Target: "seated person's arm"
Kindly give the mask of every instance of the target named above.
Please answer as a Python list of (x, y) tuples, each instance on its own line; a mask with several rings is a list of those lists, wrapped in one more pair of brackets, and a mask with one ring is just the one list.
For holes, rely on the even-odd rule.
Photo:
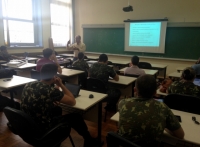
[(24, 58), (16, 56), (14, 56), (16, 55), (12, 55), (10, 56), (14, 59), (19, 59), (20, 60)]
[(61, 98), (60, 102), (71, 106), (74, 106), (76, 103), (75, 99), (73, 95), (65, 86), (65, 85), (62, 84), (62, 80), (60, 78), (56, 77), (55, 82), (55, 84), (61, 88), (63, 93), (64, 93), (64, 95), (62, 99)]
[(119, 81), (119, 77), (117, 73), (114, 78), (113, 76), (113, 78), (115, 81)]
[(185, 134), (184, 133), (184, 132), (178, 120), (175, 115), (174, 115), (170, 109), (169, 107), (168, 109), (168, 115), (166, 119), (166, 128), (168, 129), (165, 129), (167, 132), (174, 136), (178, 138), (183, 139)]
[(56, 64), (58, 68), (57, 72), (58, 70), (58, 73), (62, 74), (60, 73), (62, 73), (62, 69), (59, 64), (55, 55), (56, 54), (54, 54), (51, 59), (53, 62), (54, 60), (55, 65)]
[(164, 130), (173, 136), (177, 137), (178, 138), (183, 139), (185, 134), (184, 133), (183, 129), (182, 128), (181, 126), (179, 129), (172, 131), (171, 131), (167, 129)]

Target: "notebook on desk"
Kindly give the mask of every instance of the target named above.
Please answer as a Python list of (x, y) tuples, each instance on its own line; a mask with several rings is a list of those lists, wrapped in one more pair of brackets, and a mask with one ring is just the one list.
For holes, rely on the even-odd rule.
[(65, 83), (65, 87), (73, 94), (76, 99), (79, 95), (80, 90), (80, 86), (78, 85), (67, 83)]

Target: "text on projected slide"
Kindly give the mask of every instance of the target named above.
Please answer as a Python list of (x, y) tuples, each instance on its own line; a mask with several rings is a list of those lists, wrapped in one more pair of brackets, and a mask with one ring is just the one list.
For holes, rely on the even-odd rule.
[(144, 46), (155, 47), (159, 46), (160, 41), (161, 23), (162, 22), (146, 22), (144, 23), (130, 23), (130, 31), (129, 42), (129, 46)]

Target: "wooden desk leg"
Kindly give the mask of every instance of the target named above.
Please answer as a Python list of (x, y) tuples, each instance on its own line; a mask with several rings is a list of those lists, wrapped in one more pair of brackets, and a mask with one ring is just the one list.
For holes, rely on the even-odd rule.
[(101, 138), (102, 124), (102, 102), (99, 102), (98, 105), (98, 140), (100, 144), (101, 142)]
[(166, 66), (164, 69), (164, 80), (166, 77)]
[(10, 97), (14, 107), (15, 108), (14, 96), (13, 95), (13, 90), (11, 88), (10, 93)]

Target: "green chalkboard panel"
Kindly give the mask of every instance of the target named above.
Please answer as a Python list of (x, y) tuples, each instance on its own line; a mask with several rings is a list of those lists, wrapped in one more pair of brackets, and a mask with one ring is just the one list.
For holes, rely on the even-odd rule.
[(109, 53), (113, 54), (126, 55), (136, 55), (140, 56), (159, 57), (168, 58), (189, 59), (198, 59), (200, 56), (200, 27), (168, 27), (167, 30), (166, 35), (165, 50), (165, 54), (148, 53), (130, 52), (124, 51), (124, 28), (84, 28), (83, 31), (83, 40), (87, 47), (87, 52)]

